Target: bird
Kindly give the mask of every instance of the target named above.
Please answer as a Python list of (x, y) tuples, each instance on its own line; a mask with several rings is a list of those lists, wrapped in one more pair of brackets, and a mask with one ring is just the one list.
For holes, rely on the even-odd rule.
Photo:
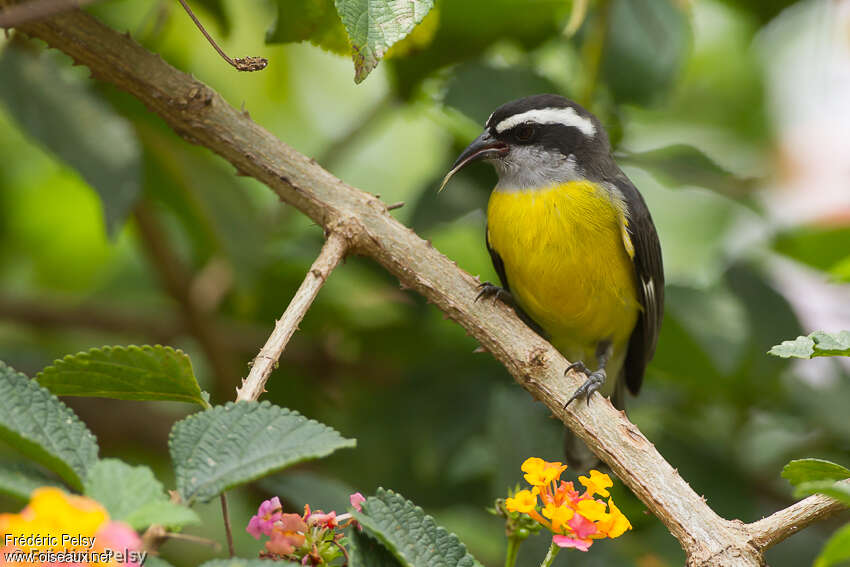
[[(598, 118), (579, 104), (557, 94), (539, 94), (504, 103), (490, 115), (481, 134), (459, 155), (442, 181), (440, 192), (456, 173), (474, 162), (485, 161), (494, 167), (499, 177), (487, 204), (485, 243), (502, 286), (483, 281), (476, 299), (489, 298), (512, 305), (523, 320), (544, 337), (570, 362), (564, 373), (575, 370), (585, 375), (585, 380), (564, 406), (584, 397), (588, 404), (596, 391), (611, 397), (612, 404), (625, 410), (625, 389), (636, 395), (641, 387), (646, 367), (655, 352), (663, 316), (664, 278), (661, 247), (654, 223), (643, 196), (615, 162), (607, 133)], [(599, 461), (569, 430), (564, 443), (567, 462), (584, 470)]]

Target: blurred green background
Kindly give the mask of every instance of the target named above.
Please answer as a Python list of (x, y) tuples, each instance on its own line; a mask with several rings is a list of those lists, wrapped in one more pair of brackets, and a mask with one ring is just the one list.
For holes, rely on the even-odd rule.
[[(496, 281), (483, 241), (483, 207), (495, 178), (487, 165), (469, 169), (437, 196), (438, 181), (496, 105), (527, 94), (555, 91), (579, 101), (597, 113), (610, 132), (621, 164), (647, 199), (661, 237), (667, 280), (667, 310), (659, 346), (639, 398), (629, 400), (629, 416), (720, 515), (750, 522), (792, 503), (791, 489), (778, 475), (788, 459), (815, 456), (850, 465), (850, 379), (847, 366), (829, 358), (791, 364), (765, 355), (770, 346), (805, 332), (850, 328), (850, 14), (847, 2), (748, 0), (605, 0), (591, 2), (584, 22), (572, 38), (564, 33), (573, 5), (565, 0), (447, 0), (359, 86), (350, 59), (309, 43), (277, 43), (306, 37), (332, 47), (335, 21), (323, 22), (319, 0), (211, 0), (190, 2), (231, 56), (262, 55), (271, 61), (264, 72), (239, 74), (215, 55), (177, 3), (111, 0), (90, 7), (91, 12), (206, 83), (264, 127), (353, 186), (406, 205), (392, 213), (471, 273)], [(63, 56), (12, 34), (0, 42), (0, 359), (31, 376), (64, 354), (107, 344), (162, 343), (185, 349), (214, 404), (228, 400), (321, 247), (321, 229), (205, 149), (185, 143), (132, 97), (95, 81)], [(487, 566), (501, 564), (505, 545), (502, 527), (484, 508), (522, 478), (518, 467), (527, 456), (560, 459), (561, 427), (457, 326), (366, 258), (351, 258), (331, 276), (270, 380), (265, 398), (328, 423), (359, 446), (230, 494), (239, 555), (253, 556), (261, 547), (242, 529), (261, 500), (275, 493), (292, 505), (344, 509), (349, 491), (390, 487), (422, 506), (461, 538)], [(153, 465), (170, 487), (167, 434), (173, 422), (192, 410), (188, 405), (66, 399), (100, 440), (102, 454)], [(620, 485), (614, 496), (636, 529), (618, 540), (596, 543), (589, 554), (561, 553), (556, 565), (680, 566), (685, 558), (673, 536)], [(827, 522), (804, 531), (767, 552), (773, 567), (809, 565), (836, 524)], [(162, 548), (163, 557), (177, 566), (194, 565), (216, 553), (185, 542), (171, 541)], [(224, 541), (216, 503), (196, 506), (206, 523), (187, 532)], [(519, 564), (538, 565), (548, 544), (543, 537), (524, 545)], [(206, 330), (200, 337), (187, 320), (187, 302)], [(3, 499), (1, 510), (17, 510), (21, 504)], [(18, 458), (0, 447), (0, 459)]]

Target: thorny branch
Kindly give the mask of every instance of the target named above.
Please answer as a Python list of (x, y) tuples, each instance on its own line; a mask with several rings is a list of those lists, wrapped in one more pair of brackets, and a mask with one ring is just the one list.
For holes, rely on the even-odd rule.
[(21, 25), (31, 21), (40, 20), (50, 16), (64, 12), (93, 3), (97, 0), (38, 0), (23, 4), (15, 5), (6, 8), (0, 15), (0, 28), (9, 28)]
[[(753, 524), (720, 518), (690, 487), (635, 426), (606, 400), (596, 396), (589, 405), (576, 404), (564, 409), (564, 404), (583, 377), (562, 374), (567, 362), (554, 348), (523, 324), (507, 306), (474, 303), (478, 281), (393, 218), (380, 200), (341, 182), (311, 160), (286, 145), (241, 112), (231, 107), (211, 88), (172, 67), (131, 40), (82, 13), (72, 12), (50, 20), (23, 25), (18, 29), (43, 40), (90, 68), (95, 77), (111, 83), (140, 99), (187, 141), (205, 146), (232, 163), (240, 173), (254, 177), (276, 192), (282, 200), (302, 211), (331, 234), (336, 226), (345, 226), (348, 251), (374, 258), (404, 284), (420, 293), (468, 331), (511, 372), (517, 382), (543, 403), (595, 451), (677, 538), (685, 550), (688, 566), (764, 566), (763, 550), (798, 529), (835, 511), (839, 507), (827, 498), (814, 496)], [(0, 0), (0, 7), (15, 4), (16, 0)]]

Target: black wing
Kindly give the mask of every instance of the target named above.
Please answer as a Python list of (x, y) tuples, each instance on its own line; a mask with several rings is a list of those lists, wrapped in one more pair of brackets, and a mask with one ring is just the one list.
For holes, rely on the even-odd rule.
[(641, 386), (645, 369), (654, 354), (663, 316), (664, 298), (664, 276), (660, 243), (649, 211), (641, 194), (624, 174), (616, 179), (616, 185), (625, 198), (629, 211), (629, 223), (627, 229), (634, 248), (634, 262), (639, 298), (642, 310), (630, 339), (624, 369), (626, 385), (633, 394), (637, 394)]
[(485, 240), (486, 246), (491, 258), (492, 263), (500, 279), (503, 288), (510, 293), (510, 289), (505, 270), (503, 261), (500, 255), (490, 246), (489, 241), (488, 232), (485, 232)]

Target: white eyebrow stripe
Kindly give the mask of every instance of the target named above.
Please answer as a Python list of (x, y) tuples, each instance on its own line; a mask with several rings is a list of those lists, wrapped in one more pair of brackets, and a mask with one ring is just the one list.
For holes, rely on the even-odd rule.
[(570, 107), (549, 107), (551, 108), (535, 109), (513, 115), (503, 120), (497, 124), (495, 128), (498, 134), (524, 122), (532, 122), (540, 124), (558, 124), (578, 128), (585, 136), (592, 137), (596, 134), (596, 128), (591, 120), (578, 115), (574, 108)]

